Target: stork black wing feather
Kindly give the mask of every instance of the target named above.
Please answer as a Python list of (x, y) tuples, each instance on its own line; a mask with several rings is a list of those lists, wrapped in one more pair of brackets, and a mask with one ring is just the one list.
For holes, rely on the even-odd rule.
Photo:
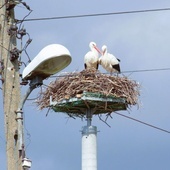
[(113, 68), (119, 72), (120, 74), (120, 65), (118, 64), (114, 65), (112, 65), (112, 69)]

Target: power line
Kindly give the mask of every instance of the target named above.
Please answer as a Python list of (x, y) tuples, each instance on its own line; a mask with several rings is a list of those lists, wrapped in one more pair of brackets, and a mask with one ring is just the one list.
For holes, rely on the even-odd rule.
[(157, 127), (152, 125), (139, 120), (133, 118), (119, 113), (115, 112), (114, 113), (127, 118), (135, 121), (148, 126), (156, 129), (167, 133), (170, 133), (170, 131)]
[[(138, 73), (142, 72), (140, 73), (144, 72), (148, 72), (161, 71), (169, 71), (170, 69), (170, 68), (157, 68), (153, 69), (149, 69), (135, 70), (124, 71), (120, 72), (123, 74), (124, 73), (131, 73), (140, 72)], [(76, 71), (75, 73), (74, 71), (75, 74), (71, 74), (66, 72), (65, 74), (59, 75), (54, 75), (49, 78), (59, 77), (63, 77), (67, 76), (70, 77), (68, 76), (72, 77), (76, 75)], [(109, 73), (102, 73), (105, 74), (111, 74)], [(98, 74), (97, 72), (96, 74)]]
[(170, 68), (160, 68), (158, 69), (148, 69), (138, 70), (126, 71), (122, 71), (122, 73), (127, 73), (140, 72), (145, 72), (158, 71), (166, 71), (170, 70)]
[(107, 13), (103, 13), (87, 14), (77, 15), (61, 16), (50, 17), (38, 18), (33, 18), (21, 20), (17, 20), (17, 22), (29, 21), (33, 21), (48, 20), (66, 19), (80, 18), (89, 17), (107, 16), (112, 15), (118, 15), (127, 14), (142, 13), (153, 12), (168, 11), (170, 10), (170, 8), (161, 8), (159, 9), (150, 9), (142, 10), (126, 11), (115, 12)]

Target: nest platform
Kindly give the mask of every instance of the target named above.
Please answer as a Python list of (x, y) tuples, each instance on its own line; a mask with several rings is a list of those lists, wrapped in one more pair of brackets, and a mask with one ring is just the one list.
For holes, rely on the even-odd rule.
[(71, 116), (78, 117), (85, 115), (85, 109), (93, 108), (93, 114), (97, 115), (98, 114), (104, 114), (109, 113), (120, 110), (127, 110), (128, 107), (138, 104), (139, 88), (139, 84), (135, 81), (128, 78), (124, 76), (114, 76), (103, 74), (93, 69), (88, 69), (80, 72), (68, 73), (67, 74), (58, 76), (55, 81), (51, 82), (45, 90), (40, 93), (40, 96), (36, 102), (40, 110), (48, 107), (52, 108), (56, 112), (62, 112), (66, 113)]
[(72, 98), (66, 99), (59, 101), (52, 101), (52, 98), (50, 101), (50, 107), (56, 112), (64, 112), (68, 114), (72, 114), (75, 116), (80, 116), (86, 115), (86, 110), (89, 109), (93, 109), (93, 115), (100, 114), (109, 113), (120, 110), (126, 110), (127, 108), (127, 104), (126, 99), (122, 98), (117, 98), (117, 97), (101, 95), (100, 93), (97, 93), (83, 92), (83, 94), (79, 94)]

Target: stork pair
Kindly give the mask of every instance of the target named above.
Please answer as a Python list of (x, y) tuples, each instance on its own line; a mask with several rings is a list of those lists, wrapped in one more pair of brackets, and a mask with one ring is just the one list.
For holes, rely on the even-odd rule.
[[(96, 44), (97, 43), (91, 42), (90, 42), (89, 46), (91, 50), (92, 51), (90, 51), (85, 55), (84, 59), (84, 63), (85, 69), (88, 69), (93, 68), (98, 69), (98, 66), (99, 64), (102, 65), (103, 68), (111, 74), (114, 73), (120, 73), (120, 66), (119, 64), (120, 60), (118, 59), (113, 55), (107, 52), (107, 46), (105, 45), (102, 46), (102, 53), (99, 49)], [(100, 59), (99, 57), (99, 52), (101, 55)]]

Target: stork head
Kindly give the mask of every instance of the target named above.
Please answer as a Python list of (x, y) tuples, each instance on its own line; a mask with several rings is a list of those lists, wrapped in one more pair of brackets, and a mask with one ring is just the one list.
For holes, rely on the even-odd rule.
[(98, 53), (102, 54), (102, 53), (98, 47), (97, 46), (95, 42), (90, 42), (89, 46), (92, 51), (93, 51), (94, 48)]
[(107, 47), (108, 46), (104, 45), (102, 47), (102, 53), (103, 55), (107, 53)]

